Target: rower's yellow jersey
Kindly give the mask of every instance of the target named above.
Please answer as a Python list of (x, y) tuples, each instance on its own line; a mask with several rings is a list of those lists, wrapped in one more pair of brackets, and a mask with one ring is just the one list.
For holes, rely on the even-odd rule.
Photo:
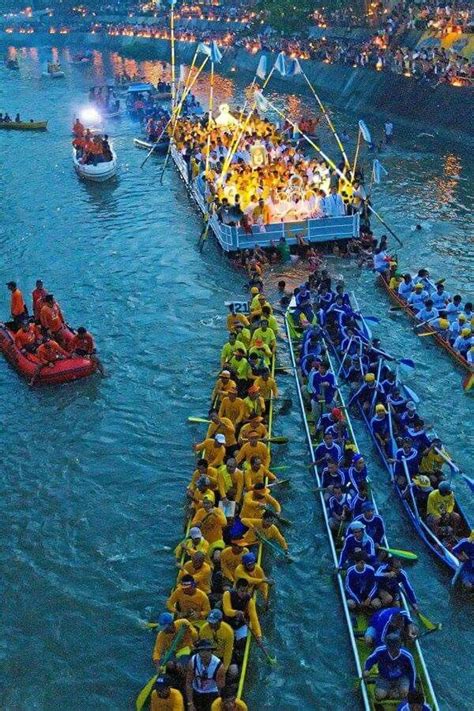
[(234, 642), (234, 632), (228, 623), (221, 621), (219, 628), (218, 630), (213, 629), (209, 623), (205, 623), (200, 629), (198, 638), (211, 640), (216, 646), (216, 651), (213, 653), (222, 660), (224, 668), (227, 671), (230, 665), (232, 658)]
[(151, 696), (151, 706), (150, 711), (185, 711), (183, 697), (179, 690), (171, 688), (169, 696), (167, 699), (160, 698), (154, 689)]

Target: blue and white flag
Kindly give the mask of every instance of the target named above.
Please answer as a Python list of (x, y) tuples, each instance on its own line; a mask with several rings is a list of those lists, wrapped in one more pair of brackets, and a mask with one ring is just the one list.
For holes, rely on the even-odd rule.
[(262, 93), (256, 90), (255, 95), (255, 100), (258, 110), (264, 113), (269, 110), (270, 106), (268, 100), (264, 97)]
[(370, 132), (367, 126), (363, 120), (359, 120), (359, 129), (363, 137), (365, 142), (369, 144), (372, 144), (372, 140)]
[(222, 58), (222, 54), (219, 49), (216, 41), (215, 40), (212, 42), (211, 49), (211, 61), (214, 63), (220, 63), (220, 62)]
[(287, 71), (287, 76), (291, 77), (296, 75), (299, 74), (303, 73), (302, 67), (301, 66), (297, 58), (290, 60), (289, 65)]
[(263, 80), (266, 78), (267, 70), (267, 59), (266, 55), (262, 55), (259, 61), (258, 66), (256, 71), (256, 75), (261, 79)]
[(372, 176), (373, 182), (380, 185), (382, 177), (388, 175), (388, 171), (384, 168), (378, 159), (374, 159), (373, 163)]
[(285, 56), (283, 52), (280, 52), (275, 63), (274, 67), (281, 75), (282, 76), (286, 76), (286, 67)]
[(212, 53), (211, 47), (207, 45), (204, 43), (199, 43), (198, 47), (197, 48), (197, 53), (201, 53), (207, 55), (205, 56), (211, 57)]

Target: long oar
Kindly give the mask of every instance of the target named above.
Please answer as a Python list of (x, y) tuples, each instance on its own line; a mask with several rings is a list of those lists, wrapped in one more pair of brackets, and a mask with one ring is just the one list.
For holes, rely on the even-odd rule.
[(462, 477), (472, 492), (474, 492), (474, 479), (471, 478), (464, 474), (461, 474)]
[[(160, 663), (160, 668), (164, 668), (175, 652), (177, 647), (187, 630), (186, 625), (182, 625), (178, 631), (168, 650), (164, 656)], [(137, 697), (136, 702), (136, 711), (141, 711), (149, 696), (158, 677), (158, 673), (149, 680)]]
[(248, 625), (248, 629), (253, 637), (257, 645), (262, 652), (265, 658), (269, 664), (273, 666), (277, 664), (277, 658), (269, 653), (265, 647), (262, 641), (257, 638), (249, 623)]
[(278, 486), (286, 486), (290, 484), (290, 479), (284, 479), (282, 480), (277, 480), (267, 485), (267, 488), (277, 487)]
[(288, 553), (261, 534), (258, 530), (255, 530), (255, 534), (258, 539), (259, 540), (273, 550), (279, 557), (284, 558), (290, 562), (294, 561), (293, 560)]
[(420, 611), (416, 611), (416, 614), (422, 624), (428, 632), (432, 632), (440, 630), (442, 627), (442, 623), (436, 623), (432, 622), (429, 618)]
[(418, 555), (412, 552), (400, 549), (396, 549), (385, 547), (379, 547), (379, 549), (387, 552), (393, 556), (406, 559), (407, 560), (414, 560), (412, 561), (418, 560)]
[(377, 218), (397, 241), (400, 245), (401, 246), (403, 246), (403, 243), (395, 233), (370, 204), (367, 200), (367, 206), (369, 209)]
[(367, 684), (374, 684), (377, 680), (379, 677), (375, 675), (374, 676), (364, 677), (357, 677), (354, 682), (354, 687), (357, 691), (358, 690), (363, 682)]
[(270, 443), (277, 444), (287, 444), (289, 440), (289, 438), (285, 436), (276, 436), (267, 438), (266, 437), (266, 441)]
[(269, 506), (265, 506), (263, 511), (266, 511), (274, 515), (277, 520), (286, 525), (291, 526), (292, 522), (291, 521), (287, 519), (282, 517), (282, 516)]
[(436, 335), (438, 333), (435, 331), (429, 331), (431, 332), (422, 333), (418, 333), (416, 334), (420, 337), (424, 337)]
[(193, 423), (205, 423), (207, 424), (211, 422), (211, 420), (205, 418), (199, 417), (191, 416), (187, 418), (188, 422)]
[(465, 563), (461, 563), (458, 567), (451, 580), (451, 587), (454, 587), (456, 584), (461, 575), (464, 568)]
[(343, 369), (345, 361), (350, 349), (353, 339), (351, 335), (348, 345), (343, 354), (341, 361), (340, 366), (336, 375), (336, 379), (339, 378), (340, 374)]

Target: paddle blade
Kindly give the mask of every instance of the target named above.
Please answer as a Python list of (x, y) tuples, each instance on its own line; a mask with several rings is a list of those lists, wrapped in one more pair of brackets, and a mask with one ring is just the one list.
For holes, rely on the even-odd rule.
[(276, 436), (269, 438), (268, 441), (274, 444), (285, 444), (289, 442), (288, 437), (284, 436)]
[(415, 362), (411, 359), (407, 358), (403, 358), (399, 360), (400, 365), (401, 365), (410, 370), (415, 368)]
[(403, 384), (403, 387), (407, 395), (415, 404), (419, 404), (420, 403), (420, 399), (413, 389), (412, 389), (408, 386), (405, 384)]
[(436, 631), (442, 628), (440, 623), (434, 623), (422, 613), (418, 610), (417, 615), (420, 621), (423, 625), (428, 631)]
[(469, 373), (463, 381), (463, 388), (465, 392), (467, 392), (474, 388), (474, 373)]
[(370, 316), (363, 316), (364, 320), (370, 323), (372, 323), (376, 324), (380, 323), (380, 319), (378, 317)]
[(136, 702), (136, 711), (141, 711), (147, 700), (149, 696), (158, 677), (158, 675), (154, 675), (148, 682), (142, 690), (137, 697)]
[(211, 421), (209, 420), (204, 418), (191, 416), (189, 417), (188, 418), (188, 422), (193, 423), (208, 423)]
[(380, 547), (380, 549), (385, 551), (396, 557), (398, 557), (409, 560), (414, 560), (412, 561), (418, 560), (418, 556), (413, 552), (399, 549), (388, 548)]

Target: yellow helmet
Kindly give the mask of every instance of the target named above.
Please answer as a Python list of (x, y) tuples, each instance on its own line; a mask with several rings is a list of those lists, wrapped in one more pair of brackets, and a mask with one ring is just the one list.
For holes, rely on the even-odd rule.
[(449, 327), (449, 322), (447, 319), (441, 318), (439, 320), (439, 327), (444, 330), (448, 329)]
[(467, 337), (471, 335), (471, 329), (469, 328), (463, 328), (461, 332), (461, 334), (463, 337)]
[(375, 380), (375, 375), (372, 373), (367, 373), (364, 377), (365, 382), (374, 382)]

